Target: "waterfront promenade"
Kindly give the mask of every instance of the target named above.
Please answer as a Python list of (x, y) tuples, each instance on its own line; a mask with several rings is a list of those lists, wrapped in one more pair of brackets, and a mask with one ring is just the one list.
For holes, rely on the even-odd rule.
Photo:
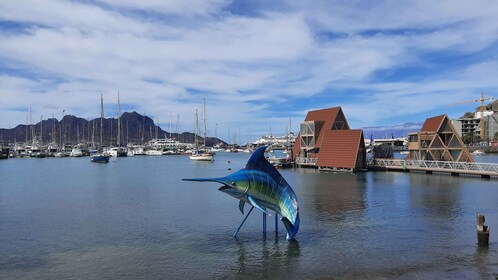
[(394, 159), (376, 159), (369, 165), (369, 169), (374, 170), (393, 170), (410, 172), (411, 171), (426, 172), (427, 174), (438, 173), (443, 173), (450, 174), (453, 176), (465, 175), (478, 176), (485, 178), (489, 178), (498, 179), (498, 163), (467, 162), (436, 161), (416, 160)]

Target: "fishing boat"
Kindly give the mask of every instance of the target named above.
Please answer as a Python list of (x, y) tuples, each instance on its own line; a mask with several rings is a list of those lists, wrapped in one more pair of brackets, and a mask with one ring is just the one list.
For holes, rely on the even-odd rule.
[(198, 113), (196, 109), (196, 122), (195, 141), (194, 139), (195, 145), (195, 149), (193, 153), (189, 156), (191, 160), (198, 161), (214, 161), (214, 154), (208, 152), (206, 148), (206, 107), (205, 98), (204, 101), (204, 145), (204, 149), (203, 150), (199, 149), (198, 144), (197, 137), (199, 129), (198, 124)]
[(91, 156), (91, 162), (100, 163), (108, 163), (109, 161), (110, 156), (106, 153), (103, 152), (103, 119), (104, 115), (103, 110), (103, 96), (101, 93), (101, 110), (100, 129), (100, 145), (98, 149), (98, 152), (92, 155)]

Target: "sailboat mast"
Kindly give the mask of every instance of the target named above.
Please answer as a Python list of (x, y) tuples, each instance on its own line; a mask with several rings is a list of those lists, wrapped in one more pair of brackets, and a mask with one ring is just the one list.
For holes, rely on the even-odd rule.
[(198, 129), (198, 111), (196, 108), (196, 124), (194, 134), (194, 144), (197, 151), (198, 148), (198, 143), (197, 139)]
[(159, 118), (157, 114), (156, 118), (157, 120), (157, 124), (155, 126), (155, 138), (158, 139), (159, 139), (158, 134), (159, 122)]
[(92, 125), (92, 135), (91, 137), (92, 147), (95, 147), (95, 141), (94, 137), (95, 129), (95, 120), (93, 120), (91, 121)]
[(53, 145), (56, 141), (56, 137), (55, 124), (55, 118), (53, 113), (52, 116), (52, 123), (51, 142)]
[(120, 105), (120, 101), (119, 90), (118, 92), (118, 115), (117, 132), (117, 146), (120, 147), (121, 127), (121, 116)]
[(143, 144), (145, 140), (145, 110), (143, 116), (142, 129), (141, 144)]
[(175, 130), (177, 141), (180, 141), (179, 132), (179, 112), (177, 115), (177, 118)]
[(173, 138), (172, 137), (171, 134), (172, 136), (171, 131), (171, 122), (172, 112), (170, 112), (169, 116), (168, 129), (169, 135), (169, 139)]
[(204, 124), (204, 149), (206, 149), (206, 137), (207, 133), (206, 120), (206, 102), (204, 97), (203, 99), (204, 102), (203, 107), (203, 114), (204, 120), (203, 118)]
[(43, 145), (43, 116), (41, 116), (40, 119), (40, 145)]
[(101, 108), (100, 125), (100, 149), (103, 149), (103, 120), (104, 116), (103, 103), (103, 94), (101, 94)]

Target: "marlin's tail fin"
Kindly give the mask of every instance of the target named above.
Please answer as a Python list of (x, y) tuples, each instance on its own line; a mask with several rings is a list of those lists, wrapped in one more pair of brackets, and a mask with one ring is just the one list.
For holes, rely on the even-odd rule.
[(300, 222), (299, 213), (298, 213), (295, 220), (295, 222), (293, 225), (286, 217), (282, 217), (281, 220), (285, 226), (287, 230), (287, 239), (289, 240), (294, 239), (294, 238), (298, 231)]

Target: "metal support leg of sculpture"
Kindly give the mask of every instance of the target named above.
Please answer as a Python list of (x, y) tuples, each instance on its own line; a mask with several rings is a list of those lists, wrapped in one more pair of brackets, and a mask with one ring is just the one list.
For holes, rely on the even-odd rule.
[(266, 215), (268, 214), (264, 213), (263, 214), (263, 236), (267, 237), (266, 236), (266, 229), (267, 219)]
[(236, 236), (239, 231), (247, 219), (250, 214), (254, 208), (254, 206), (252, 206), (247, 214), (238, 228), (234, 234), (233, 237), (236, 238)]
[(278, 237), (278, 214), (279, 213), (275, 212), (275, 236)]

